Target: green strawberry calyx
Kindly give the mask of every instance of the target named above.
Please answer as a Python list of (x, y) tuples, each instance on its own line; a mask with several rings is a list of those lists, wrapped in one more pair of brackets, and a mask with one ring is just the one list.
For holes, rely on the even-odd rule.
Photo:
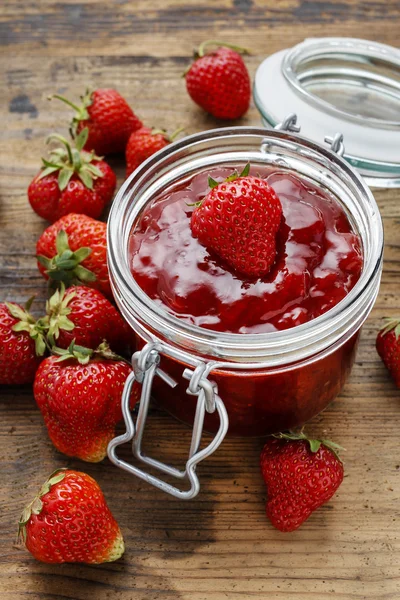
[(57, 362), (62, 362), (68, 360), (75, 360), (84, 365), (89, 363), (91, 359), (98, 357), (108, 360), (121, 361), (128, 363), (124, 358), (118, 355), (111, 350), (107, 342), (103, 341), (95, 350), (91, 349), (76, 344), (74, 339), (66, 350), (55, 346), (52, 347), (52, 353), (58, 357)]
[(101, 160), (101, 157), (96, 156), (94, 152), (88, 152), (82, 149), (87, 141), (89, 132), (88, 128), (84, 128), (76, 137), (73, 137), (74, 146), (72, 146), (68, 140), (59, 134), (51, 134), (47, 139), (47, 143), (54, 141), (61, 143), (64, 147), (53, 148), (50, 152), (49, 159), (42, 159), (43, 164), (41, 172), (38, 177), (39, 180), (52, 174), (58, 172), (58, 186), (61, 191), (65, 190), (72, 176), (76, 174), (83, 183), (88, 189), (92, 190), (95, 180), (104, 176), (104, 173), (92, 162)]
[(88, 88), (83, 96), (80, 96), (81, 102), (80, 106), (61, 95), (57, 94), (52, 95), (48, 96), (48, 100), (56, 99), (60, 100), (69, 106), (75, 111), (75, 115), (73, 116), (70, 128), (71, 133), (74, 137), (76, 135), (77, 131), (78, 124), (82, 121), (90, 120), (90, 115), (88, 109), (93, 103), (93, 91)]
[(61, 482), (65, 477), (65, 471), (68, 469), (58, 469), (53, 472), (40, 489), (37, 495), (24, 509), (19, 520), (18, 527), (18, 538), (24, 541), (26, 540), (26, 527), (32, 515), (39, 515), (43, 508), (43, 504), (42, 497), (48, 493), (53, 486)]
[(82, 247), (75, 251), (72, 251), (69, 246), (67, 233), (63, 230), (59, 230), (56, 239), (56, 246), (57, 254), (51, 258), (41, 255), (37, 255), (37, 260), (46, 270), (48, 277), (59, 285), (63, 281), (67, 287), (76, 284), (93, 282), (97, 279), (93, 272), (82, 266), (82, 262), (92, 253), (92, 249), (88, 247)]
[(151, 130), (151, 134), (154, 135), (162, 135), (166, 141), (170, 143), (174, 141), (180, 133), (184, 131), (184, 127), (178, 127), (172, 134), (168, 134), (167, 130), (154, 128)]
[(45, 327), (42, 318), (37, 320), (31, 315), (29, 311), (35, 297), (29, 299), (24, 308), (23, 308), (16, 304), (7, 302), (5, 303), (10, 314), (19, 321), (12, 327), (12, 331), (19, 332), (26, 331), (35, 343), (35, 352), (37, 356), (43, 356), (46, 350), (45, 331)]
[(219, 182), (215, 180), (210, 176), (208, 178), (208, 183), (210, 188), (213, 189), (222, 183), (227, 183), (232, 182), (240, 178), (248, 176), (250, 171), (250, 163), (248, 162), (243, 169), (240, 174), (235, 170), (231, 175), (221, 182)]
[[(247, 163), (239, 174), (236, 169), (232, 174), (222, 181), (217, 181), (210, 176), (208, 178), (208, 184), (211, 190), (223, 183), (229, 183), (234, 181), (240, 178), (248, 176), (250, 171), (250, 163)], [(193, 206), (197, 207), (201, 206), (202, 202), (203, 202), (204, 198), (198, 202), (192, 203), (187, 203), (187, 206)]]
[(393, 330), (395, 335), (395, 336), (397, 340), (400, 334), (400, 319), (392, 318), (384, 318), (385, 325), (384, 326), (381, 330), (380, 332), (383, 336)]
[[(251, 55), (251, 52), (247, 49), (243, 47), (233, 44), (222, 41), (214, 40), (210, 39), (203, 42), (198, 48), (194, 50), (193, 55), (194, 60), (201, 58), (207, 54), (206, 50), (210, 46), (217, 46), (217, 48), (224, 47), (229, 48), (235, 51), (239, 54), (247, 55)], [(186, 68), (181, 77), (186, 77), (192, 66), (192, 64)]]
[(273, 434), (275, 438), (290, 441), (304, 441), (308, 442), (310, 449), (311, 453), (317, 453), (321, 446), (322, 445), (326, 447), (334, 453), (339, 460), (340, 460), (339, 452), (344, 450), (344, 448), (338, 444), (330, 440), (324, 439), (314, 439), (310, 438), (302, 431), (298, 432), (293, 432)]
[(206, 49), (210, 46), (224, 47), (229, 48), (235, 51), (240, 54), (250, 55), (251, 54), (249, 50), (243, 47), (233, 44), (222, 41), (215, 40), (207, 40), (203, 42), (195, 52), (194, 54), (195, 58), (199, 58), (203, 57), (206, 53)]
[(47, 332), (47, 338), (51, 346), (55, 346), (55, 340), (60, 336), (60, 330), (71, 331), (74, 329), (75, 325), (68, 317), (72, 310), (69, 306), (69, 304), (76, 295), (72, 287), (67, 293), (63, 282), (61, 282), (60, 289), (56, 290), (54, 293), (46, 303), (46, 315), (42, 320), (44, 326)]

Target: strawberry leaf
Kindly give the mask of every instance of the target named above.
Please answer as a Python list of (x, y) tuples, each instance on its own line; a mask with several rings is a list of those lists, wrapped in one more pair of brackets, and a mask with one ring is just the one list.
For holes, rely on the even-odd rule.
[(318, 452), (318, 449), (319, 451), (321, 445), (321, 441), (312, 439), (310, 439), (308, 440), (311, 452), (314, 453)]
[(81, 262), (84, 260), (92, 253), (92, 249), (89, 247), (81, 247), (74, 253), (75, 259), (79, 261), (77, 262)]
[(70, 250), (68, 242), (68, 238), (67, 234), (64, 230), (60, 230), (57, 235), (56, 238), (56, 248), (58, 255), (62, 255), (65, 251)]
[(97, 167), (93, 164), (87, 164), (85, 168), (85, 170), (89, 171), (94, 176), (99, 178), (104, 176), (104, 173)]
[(219, 185), (219, 183), (210, 176), (208, 178), (208, 184), (211, 189), (213, 189)]
[(45, 168), (44, 168), (38, 176), (37, 179), (41, 179), (48, 176), (53, 173), (59, 170), (59, 167), (57, 166), (49, 166)]
[(96, 276), (94, 273), (78, 264), (75, 269), (75, 273), (78, 278), (83, 282), (92, 282), (96, 281)]
[(26, 318), (26, 311), (19, 306), (15, 304), (7, 302), (5, 303), (10, 314), (15, 318), (23, 322)]
[(58, 184), (60, 191), (64, 191), (68, 185), (69, 182), (73, 174), (73, 170), (72, 170), (68, 168), (64, 168), (60, 170), (58, 178)]
[(90, 130), (86, 127), (82, 129), (80, 133), (76, 136), (75, 141), (75, 145), (78, 151), (81, 151), (84, 147), (88, 139), (89, 131)]
[(240, 177), (247, 177), (249, 175), (250, 169), (250, 162), (248, 162), (243, 169), (239, 176)]
[(93, 180), (91, 174), (86, 170), (82, 169), (78, 172), (78, 176), (87, 188), (91, 190), (93, 189)]

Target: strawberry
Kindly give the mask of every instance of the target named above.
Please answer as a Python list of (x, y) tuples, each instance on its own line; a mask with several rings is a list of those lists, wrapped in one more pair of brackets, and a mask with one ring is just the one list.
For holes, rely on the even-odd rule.
[(100, 155), (105, 155), (124, 151), (129, 137), (132, 132), (142, 127), (142, 123), (134, 113), (124, 98), (115, 89), (98, 89), (92, 92), (88, 89), (82, 98), (80, 107), (60, 95), (55, 95), (49, 98), (58, 98), (70, 106), (76, 111), (71, 124), (72, 132), (80, 133), (86, 126), (90, 132), (85, 146), (85, 150), (94, 151)]
[(399, 338), (400, 332), (400, 320), (391, 318), (393, 319), (386, 319), (386, 324), (377, 335), (376, 346), (377, 351), (383, 362), (394, 380), (397, 387), (400, 388), (400, 342)]
[(26, 384), (32, 382), (46, 348), (40, 325), (29, 312), (33, 297), (26, 305), (25, 309), (18, 304), (12, 303), (0, 303), (0, 384)]
[(248, 176), (250, 166), (246, 165), (241, 174), (234, 173), (224, 181), (219, 183), (209, 177), (210, 192), (196, 207), (191, 216), (191, 224), (192, 234), (206, 247), (213, 250), (239, 273), (247, 277), (261, 277), (267, 274), (275, 260), (276, 254), (275, 237), (280, 225), (282, 213), (281, 204), (276, 194), (266, 181), (258, 177)]
[(126, 147), (126, 164), (127, 162), (126, 177), (127, 177), (143, 162), (153, 154), (171, 143), (182, 130), (181, 128), (177, 129), (170, 137), (165, 130), (151, 129), (147, 127), (142, 127), (138, 130), (133, 132), (130, 137)]
[(75, 148), (71, 148), (69, 142), (63, 137), (57, 134), (50, 136), (48, 140), (56, 139), (64, 144), (65, 148), (52, 149), (49, 160), (42, 159), (43, 165), (42, 169), (31, 182), (28, 189), (28, 199), (33, 209), (39, 216), (52, 222), (71, 212), (84, 214), (96, 218), (100, 216), (105, 206), (112, 198), (116, 184), (116, 178), (115, 174), (109, 165), (93, 154), (82, 150), (88, 135), (88, 130), (86, 127), (75, 140)]
[(261, 471), (267, 487), (267, 496), (266, 513), (272, 524), (281, 531), (286, 532), (294, 531), (310, 516), (312, 512), (325, 503), (332, 497), (342, 482), (344, 473), (342, 463), (336, 453), (340, 447), (332, 442), (325, 440), (310, 440), (303, 433), (298, 434), (280, 434), (268, 440), (261, 454)]
[[(226, 43), (210, 40), (203, 43), (195, 54), (195, 60), (185, 75), (187, 90), (192, 100), (207, 112), (220, 119), (236, 119), (244, 115), (249, 108), (251, 93), (251, 86), (249, 74), (242, 58), (239, 53), (248, 53), (245, 49)], [(215, 51), (205, 54), (206, 47), (211, 44), (219, 46)]]
[(46, 303), (46, 317), (41, 320), (42, 326), (46, 327), (49, 343), (64, 349), (68, 348), (73, 340), (77, 344), (94, 350), (105, 340), (113, 350), (123, 352), (129, 347), (132, 335), (129, 327), (115, 307), (97, 290), (84, 286), (77, 286), (65, 290), (64, 284), (59, 288)]
[[(107, 446), (115, 434), (115, 426), (122, 419), (121, 398), (126, 378), (131, 372), (130, 364), (111, 352), (105, 343), (95, 351), (71, 343), (68, 349), (53, 348), (57, 354), (44, 359), (36, 373), (34, 384), (34, 397), (42, 413), (50, 438), (57, 449), (65, 454), (90, 462), (99, 462), (106, 456)], [(133, 388), (132, 403), (137, 400), (137, 387)]]
[(104, 496), (97, 482), (87, 474), (67, 469), (59, 469), (52, 474), (43, 485), (35, 499), (23, 510), (19, 523), (19, 535), (34, 558), (45, 563), (77, 562), (95, 564), (114, 561), (120, 558), (124, 552), (124, 541), (118, 525), (106, 503)]
[(70, 213), (49, 226), (42, 234), (37, 243), (36, 249), (39, 269), (42, 275), (54, 284), (59, 284), (62, 280), (67, 287), (74, 284), (84, 284), (100, 291), (108, 297), (112, 299), (106, 256), (106, 224), (81, 214)]

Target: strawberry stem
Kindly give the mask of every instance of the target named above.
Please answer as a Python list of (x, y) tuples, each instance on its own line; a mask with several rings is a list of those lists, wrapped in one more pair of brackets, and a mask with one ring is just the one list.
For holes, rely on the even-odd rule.
[(184, 127), (178, 127), (170, 136), (170, 140), (171, 142), (174, 141), (179, 134), (184, 131)]
[(57, 99), (61, 100), (63, 102), (72, 108), (77, 112), (80, 112), (80, 107), (68, 99), (60, 95), (56, 94), (52, 94), (47, 97), (48, 100)]
[(203, 57), (205, 54), (205, 50), (207, 46), (214, 45), (221, 47), (226, 47), (232, 49), (241, 54), (249, 55), (250, 51), (245, 48), (232, 44), (221, 41), (215, 40), (205, 40), (199, 47), (197, 53), (198, 57)]
[(62, 135), (55, 133), (51, 133), (46, 140), (47, 144), (54, 140), (56, 140), (62, 143), (65, 147), (67, 151), (68, 155), (68, 159), (71, 164), (73, 164), (73, 160), (71, 148), (69, 142)]

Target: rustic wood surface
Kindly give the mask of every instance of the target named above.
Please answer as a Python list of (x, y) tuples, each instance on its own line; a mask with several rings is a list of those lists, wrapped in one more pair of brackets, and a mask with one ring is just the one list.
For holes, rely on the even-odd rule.
[[(310, 425), (310, 432), (325, 432), (348, 449), (345, 456), (346, 478), (333, 500), (314, 514), (298, 532), (283, 535), (272, 528), (264, 515), (265, 492), (257, 464), (262, 440), (226, 440), (220, 450), (199, 468), (203, 489), (198, 499), (182, 504), (118, 470), (107, 461), (97, 466), (67, 459), (52, 448), (30, 389), (4, 389), (1, 395), (0, 449), (1, 467), (0, 599), (148, 600), (153, 599), (212, 600), (234, 599), (314, 600), (394, 600), (400, 598), (400, 468), (399, 441), (400, 397), (375, 352), (374, 341), (382, 316), (400, 313), (399, 191), (376, 191), (386, 230), (385, 263), (381, 291), (375, 307), (364, 328), (355, 369), (340, 398)], [(264, 0), (168, 0), (65, 0), (61, 3), (50, 0), (3, 0), (0, 10), (2, 83), (1, 87), (0, 210), (1, 300), (23, 301), (36, 293), (35, 310), (41, 312), (46, 290), (35, 264), (34, 245), (45, 223), (32, 212), (26, 198), (26, 187), (38, 168), (46, 136), (53, 130), (65, 132), (70, 113), (67, 107), (45, 98), (54, 91), (76, 98), (87, 85), (118, 88), (146, 123), (173, 129), (179, 123), (189, 133), (216, 126), (188, 99), (181, 76), (193, 47), (206, 38), (220, 38), (250, 47), (254, 54), (246, 60), (252, 75), (263, 56), (312, 36), (337, 35), (363, 37), (396, 45), (399, 39), (400, 7), (398, 0), (352, 1)], [(50, 472), (61, 465), (83, 470), (97, 478), (123, 531), (127, 549), (122, 561), (97, 567), (75, 565), (51, 566), (40, 564), (15, 543), (18, 514)], [(152, 415), (148, 447), (177, 461), (188, 443), (189, 431), (162, 413)], [(241, 124), (260, 124), (257, 112), (253, 106)], [(122, 161), (112, 161), (122, 181), (124, 169)]]

